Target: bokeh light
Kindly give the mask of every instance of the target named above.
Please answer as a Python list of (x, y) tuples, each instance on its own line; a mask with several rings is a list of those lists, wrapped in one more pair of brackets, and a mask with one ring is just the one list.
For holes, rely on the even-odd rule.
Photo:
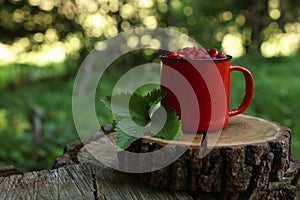
[[(262, 55), (266, 57), (294, 55), (299, 50), (300, 23), (296, 20), (282, 24), (283, 17), (290, 17), (290, 13), (281, 11), (287, 4), (278, 0), (269, 0), (264, 4), (260, 2), (250, 9), (244, 8), (235, 13), (231, 8), (223, 9), (216, 9), (215, 14), (205, 14), (205, 3), (188, 2), (177, 0), (131, 0), (125, 1), (112, 0), (28, 0), (27, 5), (21, 6), (20, 1), (13, 2), (17, 6), (10, 11), (0, 8), (1, 26), (9, 30), (13, 30), (21, 27), (27, 33), (9, 42), (4, 40), (0, 42), (0, 57), (1, 65), (8, 63), (33, 63), (39, 61), (43, 63), (50, 62), (60, 62), (65, 58), (80, 58), (80, 51), (84, 48), (90, 49), (98, 46), (103, 40), (115, 36), (120, 32), (139, 27), (146, 27), (150, 28), (165, 27), (193, 36), (199, 42), (215, 46), (221, 45), (224, 50), (236, 57), (244, 56), (247, 48), (255, 43), (253, 36), (254, 27), (248, 24), (260, 10), (264, 8), (267, 19), (261, 20), (264, 26), (260, 35), (262, 42), (260, 47)], [(137, 43), (150, 44), (154, 47), (161, 46), (155, 39), (146, 35), (136, 40), (127, 41), (130, 47), (134, 47)], [(208, 25), (203, 28), (203, 24)]]
[(8, 62), (11, 60), (12, 61), (14, 59), (15, 55), (10, 49), (8, 45), (0, 44), (0, 59)]
[(225, 52), (230, 55), (234, 57), (241, 57), (244, 53), (244, 49), (242, 37), (239, 33), (234, 33), (232, 34), (226, 34), (223, 39), (222, 43), (222, 47)]
[(273, 35), (270, 39), (262, 43), (261, 50), (263, 56), (265, 57), (284, 56), (289, 56), (294, 55), (296, 54), (300, 44), (300, 41), (299, 34), (293, 33), (280, 33)]
[(279, 19), (281, 15), (281, 13), (279, 9), (273, 9), (269, 11), (269, 14), (272, 19), (275, 20)]

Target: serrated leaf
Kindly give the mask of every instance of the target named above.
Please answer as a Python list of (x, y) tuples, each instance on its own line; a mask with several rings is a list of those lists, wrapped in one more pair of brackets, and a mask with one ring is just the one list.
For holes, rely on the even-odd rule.
[(167, 113), (164, 107), (159, 105), (156, 109), (152, 109), (154, 110), (151, 116), (151, 121), (150, 132), (154, 135), (158, 134), (158, 133), (164, 126), (167, 119)]
[(149, 121), (150, 119), (149, 115), (149, 111), (150, 107), (149, 108), (148, 103), (144, 97), (138, 94), (135, 93), (131, 96), (129, 104), (130, 115), (133, 121), (139, 125), (141, 126), (145, 126)]
[(104, 105), (105, 107), (109, 109), (110, 112), (111, 110), (111, 97), (110, 96), (106, 96), (106, 97), (100, 99), (100, 100)]
[[(151, 131), (154, 135), (162, 138), (171, 140), (179, 137), (182, 136), (181, 125), (181, 123), (178, 116), (177, 115), (175, 109), (170, 107), (164, 107), (166, 114), (165, 113), (166, 117), (163, 127), (159, 129), (160, 128), (157, 128), (162, 126), (161, 123), (162, 116), (161, 109), (159, 109), (152, 115), (151, 122)], [(160, 123), (160, 125), (157, 124)]]
[(167, 94), (166, 92), (161, 90), (156, 89), (152, 91), (145, 96), (146, 101), (148, 102), (148, 106), (151, 107), (159, 103)]
[(116, 119), (120, 119), (116, 121), (118, 121), (123, 118), (126, 117), (130, 117), (129, 107), (129, 103), (131, 95), (132, 94), (125, 93), (123, 94), (118, 94), (111, 97), (102, 98), (101, 100), (105, 105), (112, 113), (115, 117)]
[(116, 127), (116, 143), (118, 151), (123, 150), (124, 150), (129, 147), (131, 143), (132, 143), (138, 139), (144, 134), (146, 130), (146, 126), (139, 126), (134, 122), (130, 119), (126, 118), (119, 122)]
[(166, 95), (165, 91), (155, 90), (144, 96), (140, 95), (136, 93), (132, 94), (124, 94), (116, 95), (111, 98), (108, 97), (100, 100), (110, 109), (111, 107), (116, 121), (116, 134), (117, 150), (123, 150), (129, 147), (132, 143), (145, 134), (146, 130), (149, 130), (149, 122), (151, 122), (150, 132), (154, 135), (163, 138), (171, 140), (176, 138), (182, 135), (181, 128), (181, 123), (174, 109), (169, 107), (161, 107), (160, 102)]

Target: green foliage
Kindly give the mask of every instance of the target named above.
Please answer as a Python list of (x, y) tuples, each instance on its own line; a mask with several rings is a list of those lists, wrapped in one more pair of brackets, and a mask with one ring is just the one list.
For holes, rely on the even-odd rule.
[[(0, 137), (2, 138), (0, 141), (0, 165), (13, 165), (24, 171), (50, 168), (52, 166), (56, 156), (62, 153), (65, 145), (77, 139), (75, 128), (72, 122), (71, 103), (73, 80), (62, 80), (58, 78), (53, 80), (28, 85), (15, 90), (1, 91), (0, 112)], [(30, 113), (33, 105), (38, 105), (42, 107), (43, 112), (42, 117), (42, 132), (41, 145), (34, 151), (33, 144), (33, 137), (32, 126), (30, 122)], [(37, 154), (37, 158), (33, 158), (33, 153)]]
[(74, 69), (76, 65), (75, 61), (71, 59), (68, 59), (63, 62), (54, 64), (52, 63), (43, 66), (37, 65), (14, 64), (2, 66), (0, 68), (0, 90), (7, 88), (7, 87), (12, 88), (14, 88), (20, 86), (18, 85), (31, 83), (48, 79), (55, 77), (59, 77), (67, 74), (72, 72)]
[[(298, 161), (300, 158), (300, 154), (298, 153), (300, 149), (300, 126), (298, 122), (300, 115), (298, 111), (300, 108), (299, 100), (300, 96), (300, 88), (299, 81), (300, 71), (297, 57), (265, 59), (257, 55), (247, 55), (249, 56), (232, 61), (232, 64), (244, 66), (248, 68), (252, 73), (254, 80), (254, 96), (249, 108), (244, 113), (272, 120), (277, 122), (292, 129), (292, 149), (295, 157)], [(231, 103), (232, 107), (236, 107), (241, 102), (244, 88), (244, 81), (241, 74), (237, 72), (231, 75)]]
[(150, 118), (149, 117), (149, 111), (151, 106), (152, 106), (149, 101), (148, 103), (146, 99), (142, 96), (135, 93), (131, 96), (129, 103), (129, 110), (131, 119), (139, 126), (146, 126)]
[(157, 104), (167, 95), (164, 91), (158, 90), (153, 90), (144, 97), (145, 101), (149, 104), (146, 105), (151, 108), (152, 106)]
[[(260, 50), (261, 44), (278, 33), (298, 34), (296, 26), (299, 21), (299, 1), (287, 0), (279, 3), (266, 1), (247, 1), (241, 2), (236, 0), (210, 1), (171, 0), (159, 1), (150, 0), (141, 4), (134, 1), (105, 1), (89, 0), (83, 1), (58, 0), (45, 3), (41, 1), (0, 1), (0, 16), (2, 20), (0, 24), (1, 43), (9, 44), (16, 57), (32, 52), (25, 61), (32, 64), (32, 55), (36, 55), (40, 52), (44, 53), (53, 46), (62, 46), (67, 56), (81, 61), (90, 50), (94, 48), (98, 42), (114, 36), (119, 32), (138, 27), (163, 27), (174, 28), (191, 36), (204, 46), (210, 46), (219, 47), (227, 34), (236, 34), (241, 36), (242, 42), (246, 50)], [(272, 11), (279, 11), (279, 17), (272, 17)], [(24, 63), (24, 55), (22, 58), (16, 58), (17, 62)], [(34, 60), (42, 60), (35, 57)]]
[[(31, 83), (24, 86), (20, 86), (12, 90), (1, 90), (0, 113), (0, 157), (0, 165), (14, 165), (22, 170), (41, 169), (49, 168), (53, 163), (55, 156), (61, 154), (65, 145), (77, 139), (78, 139), (72, 118), (71, 107), (71, 99), (73, 84), (73, 79), (67, 79), (57, 78), (37, 83)], [(294, 156), (297, 160), (300, 160), (300, 126), (298, 122), (300, 106), (298, 102), (300, 98), (300, 90), (299, 81), (300, 71), (298, 65), (298, 57), (279, 58), (267, 59), (261, 57), (258, 55), (250, 54), (242, 58), (231, 60), (232, 65), (240, 65), (248, 68), (253, 74), (255, 87), (254, 96), (250, 106), (245, 113), (279, 122), (283, 125), (289, 127), (293, 131), (292, 136), (292, 148)], [(31, 125), (28, 118), (31, 106), (35, 104), (39, 105), (43, 107), (43, 127), (42, 144), (38, 151), (40, 157), (37, 161), (31, 159), (32, 143), (32, 134)], [(109, 73), (105, 78), (105, 85), (98, 89), (96, 104), (96, 109), (100, 124), (112, 123), (113, 118), (110, 112), (99, 100), (109, 93), (111, 89), (110, 80), (116, 79)], [(244, 88), (244, 81), (241, 74), (234, 72), (231, 78), (231, 107), (234, 108), (241, 102)], [(151, 108), (158, 111), (150, 117), (152, 121), (157, 120), (156, 115), (163, 111), (153, 107)], [(160, 127), (150, 126), (152, 132), (158, 131)], [(146, 97), (146, 94), (141, 95)]]
[[(0, 89), (5, 91), (1, 91), (0, 116), (0, 165), (14, 165), (23, 170), (38, 169), (43, 169), (51, 166), (55, 156), (61, 153), (64, 145), (78, 138), (73, 122), (71, 110), (71, 99), (73, 80), (62, 80), (57, 77), (67, 73), (73, 78), (77, 68), (88, 53), (97, 43), (113, 36), (119, 32), (136, 27), (167, 27), (186, 33), (205, 47), (216, 47), (220, 48), (226, 34), (240, 35), (245, 52), (259, 52), (262, 43), (267, 41), (276, 42), (278, 36), (283, 36), (278, 40), (287, 42), (275, 50), (288, 46), (287, 53), (294, 45), (295, 38), (289, 36), (298, 35), (297, 29), (300, 1), (291, 0), (283, 1), (248, 1), (242, 2), (234, 0), (212, 1), (169, 0), (163, 1), (148, 1), (148, 5), (137, 5), (135, 1), (103, 1), (89, 0), (85, 1), (59, 0), (53, 1), (0, 1), (0, 14), (1, 18), (0, 29), (0, 42), (7, 45), (0, 46), (4, 52), (8, 50), (14, 53), (14, 61), (21, 63), (34, 63), (37, 59), (36, 55), (47, 51), (54, 47), (62, 47), (67, 58), (66, 62), (46, 65), (42, 67), (38, 62), (36, 66), (30, 65), (10, 65), (4, 66), (2, 61), (0, 69)], [(257, 54), (249, 54), (231, 63), (248, 67), (254, 76), (255, 92), (251, 105), (245, 113), (277, 121), (293, 129), (293, 150), (296, 158), (300, 160), (300, 126), (298, 122), (300, 106), (298, 102), (300, 96), (298, 78), (300, 74), (297, 57), (264, 59)], [(154, 105), (161, 100), (158, 93), (148, 95), (140, 88), (142, 97), (137, 96), (130, 101), (130, 113), (115, 101), (115, 108), (121, 116), (119, 120), (129, 116), (140, 126), (145, 125), (147, 120), (155, 121), (166, 112), (165, 121), (175, 121), (176, 116), (169, 108), (163, 109)], [(122, 56), (114, 62), (106, 74), (101, 78), (99, 86), (96, 97), (110, 95), (115, 83), (126, 71), (133, 67), (158, 60), (157, 51), (141, 50)], [(32, 159), (32, 129), (29, 119), (30, 107), (36, 104), (42, 106), (44, 112), (43, 117), (43, 127), (42, 144), (37, 151), (39, 160)], [(236, 107), (241, 102), (244, 88), (244, 81), (241, 75), (233, 72), (231, 82), (231, 108)], [(112, 123), (113, 117), (103, 103), (110, 103), (110, 99), (106, 102), (96, 101), (96, 110), (100, 124)], [(272, 11), (279, 11), (281, 16), (277, 19), (271, 17)], [(151, 131), (155, 132), (162, 129), (152, 124)], [(122, 146), (135, 138), (126, 139), (124, 135)], [(118, 129), (131, 129), (122, 125), (126, 123), (121, 122)], [(145, 130), (137, 129), (137, 137)], [(92, 23), (96, 20), (104, 23)], [(165, 129), (170, 129), (167, 123)], [(163, 133), (164, 137), (171, 138)], [(128, 12), (123, 12), (126, 7)], [(143, 17), (138, 14), (143, 12)], [(277, 55), (285, 55), (281, 52)], [(275, 42), (272, 47), (277, 46)]]
[(146, 126), (140, 126), (136, 124), (135, 123), (134, 121), (128, 118), (126, 118), (117, 123), (116, 128), (116, 138), (117, 144), (116, 142), (117, 150), (119, 151), (123, 150), (130, 146), (130, 144), (137, 140), (138, 139), (143, 135), (144, 135), (146, 130)]
[[(173, 108), (169, 107), (159, 107), (153, 114), (151, 118), (151, 133), (154, 133), (154, 135), (163, 138), (170, 140), (177, 138), (179, 138), (183, 134), (181, 130), (181, 124), (176, 112)], [(161, 128), (162, 117), (165, 111), (166, 113), (166, 117), (165, 122), (163, 127)]]
[[(150, 128), (150, 133), (155, 136), (171, 140), (177, 137), (181, 134), (180, 127), (180, 121), (174, 109), (167, 107), (161, 106), (160, 102), (167, 94), (163, 91), (158, 90), (154, 90), (143, 96), (137, 93), (129, 94), (124, 94), (116, 95), (110, 98), (106, 98), (102, 100), (108, 108), (111, 108), (114, 115), (116, 123), (117, 147), (118, 150), (123, 150), (130, 146), (130, 144), (138, 139), (147, 132), (145, 131)], [(111, 99), (116, 99), (116, 101), (108, 101)]]

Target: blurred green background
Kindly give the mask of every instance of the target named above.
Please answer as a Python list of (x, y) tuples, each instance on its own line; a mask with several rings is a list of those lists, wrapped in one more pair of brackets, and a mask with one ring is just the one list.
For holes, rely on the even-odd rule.
[[(255, 93), (252, 104), (245, 113), (279, 122), (293, 130), (293, 152), (296, 159), (300, 160), (300, 113), (298, 76), (300, 75), (298, 50), (300, 46), (300, 2), (296, 0), (249, 0), (245, 1), (231, 0), (216, 1), (174, 0), (72, 0), (0, 0), (0, 89), (1, 93), (0, 108), (0, 166), (13, 165), (25, 171), (51, 168), (56, 156), (62, 153), (64, 146), (78, 138), (74, 125), (71, 106), (73, 85), (77, 70), (84, 59), (92, 49), (97, 48), (105, 39), (116, 36), (119, 32), (139, 27), (147, 27), (151, 28), (162, 27), (173, 29), (189, 35), (206, 48), (216, 47), (225, 51), (233, 56), (232, 64), (245, 66), (253, 73), (255, 84)], [(127, 55), (114, 62), (115, 68), (107, 72), (97, 94), (97, 98), (109, 94), (113, 83), (124, 71), (140, 64), (158, 61), (158, 52), (146, 50)], [(232, 107), (237, 106), (241, 100), (244, 84), (240, 73), (232, 73), (231, 100)], [(100, 102), (96, 108), (100, 124), (111, 123), (112, 118)], [(157, 40), (146, 37), (147, 43), (155, 43)]]

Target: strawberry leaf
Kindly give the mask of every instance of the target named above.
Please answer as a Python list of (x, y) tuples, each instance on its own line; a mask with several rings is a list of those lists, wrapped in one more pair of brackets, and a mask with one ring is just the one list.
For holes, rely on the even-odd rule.
[(145, 134), (146, 130), (148, 130), (150, 123), (150, 132), (155, 136), (171, 140), (177, 138), (182, 135), (181, 128), (181, 123), (174, 109), (169, 107), (164, 107), (160, 105), (160, 101), (166, 96), (166, 92), (158, 90), (153, 90), (153, 91), (144, 96), (136, 93), (132, 94), (122, 94), (116, 95), (112, 97), (107, 97), (101, 100), (109, 109), (113, 111), (114, 116), (116, 124), (116, 137), (117, 149), (118, 151), (123, 150), (127, 148), (135, 141)]
[[(151, 120), (151, 133), (152, 133), (156, 136), (166, 139), (172, 140), (182, 136), (181, 125), (181, 123), (178, 117), (174, 108), (168, 107), (161, 107), (154, 113), (153, 114)], [(164, 109), (164, 115), (162, 110), (162, 109)], [(162, 121), (164, 121), (164, 123), (162, 126)]]
[(104, 105), (105, 107), (109, 109), (110, 112), (111, 110), (111, 96), (105, 96), (107, 97), (100, 98), (100, 100)]
[(161, 90), (156, 89), (152, 91), (145, 96), (145, 98), (148, 103), (149, 107), (151, 107), (159, 103), (167, 94), (166, 92)]
[(142, 96), (138, 94), (135, 93), (131, 96), (129, 104), (129, 109), (130, 115), (132, 119), (137, 125), (142, 126), (146, 126), (150, 119), (149, 114), (149, 110), (150, 108), (146, 99)]
[(113, 114), (113, 115), (121, 118), (130, 116), (129, 109), (129, 103), (131, 95), (131, 94), (126, 93), (125, 95), (125, 93), (123, 94), (114, 95), (113, 97), (109, 97), (103, 98), (101, 100), (104, 104)]
[(137, 126), (132, 120), (128, 119), (124, 119), (118, 123), (116, 127), (116, 140), (117, 150), (120, 151), (125, 149), (129, 147), (131, 143), (132, 143), (138, 139), (144, 134), (146, 130), (146, 126), (142, 127), (141, 126)]

